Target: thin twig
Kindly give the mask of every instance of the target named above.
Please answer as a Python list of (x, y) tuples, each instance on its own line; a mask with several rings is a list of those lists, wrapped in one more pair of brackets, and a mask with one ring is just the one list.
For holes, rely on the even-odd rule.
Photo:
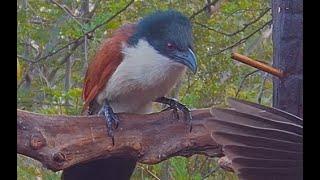
[(264, 87), (266, 80), (268, 76), (268, 73), (264, 73), (263, 76), (262, 82), (261, 83), (260, 88), (257, 99), (258, 103), (261, 104), (261, 100), (264, 92)]
[[(56, 50), (50, 52), (46, 55), (35, 60), (34, 61), (26, 58), (20, 57), (21, 58), (27, 61), (32, 63), (36, 63), (42, 60), (54, 55), (55, 54), (56, 54), (61, 51), (65, 49), (71, 45), (75, 43), (76, 43), (83, 38), (82, 35), (81, 37), (73, 41), (72, 41), (65, 45), (61, 47)], [(17, 57), (19, 57), (18, 54)]]
[(160, 178), (158, 177), (153, 173), (149, 170), (145, 168), (140, 165), (136, 166), (149, 174), (153, 177), (158, 180), (160, 180)]
[(201, 13), (206, 10), (206, 9), (212, 5), (214, 5), (219, 1), (217, 0), (216, 0), (212, 2), (207, 4), (202, 8), (196, 12), (192, 14), (189, 18), (190, 20), (194, 18), (195, 18), (195, 16), (199, 15)]
[(238, 89), (236, 93), (235, 98), (237, 98), (239, 93), (241, 90), (246, 79), (253, 74), (259, 71), (260, 70), (255, 70), (245, 75), (241, 81)]
[(25, 61), (30, 62), (34, 62), (34, 61), (22, 55), (18, 54), (17, 53), (17, 57)]
[(266, 13), (270, 11), (271, 8), (268, 8), (263, 12), (256, 18), (250, 22), (245, 24), (244, 23), (242, 28), (237, 30), (237, 31), (231, 33), (227, 33), (219, 31), (215, 29), (204, 24), (198, 23), (200, 22), (196, 22), (194, 23), (200, 26), (209, 29), (207, 30), (211, 30), (217, 33), (227, 36), (233, 36), (239, 33), (244, 31), (246, 29), (251, 25), (255, 23), (261, 19)]
[(218, 166), (214, 168), (209, 171), (206, 175), (201, 178), (204, 179), (208, 177), (212, 174), (216, 172), (216, 171), (220, 169), (220, 167)]
[(36, 69), (39, 73), (40, 79), (42, 78), (45, 82), (48, 88), (49, 86), (50, 88), (50, 84), (48, 80), (41, 70), (40, 66), (38, 65), (36, 68)]
[[(35, 47), (33, 44), (24, 42), (19, 42), (21, 43), (17, 43), (23, 45), (30, 47), (36, 51), (35, 59), (39, 58), (40, 57), (42, 53), (42, 49), (40, 45), (39, 48)], [(28, 62), (32, 62), (32, 60), (28, 58), (23, 55), (17, 54), (17, 57), (22, 59), (23, 60), (27, 61)]]
[(221, 31), (219, 31), (211, 27), (209, 27), (209, 26), (198, 22), (194, 22), (195, 24), (207, 29), (215, 32), (226, 36), (231, 36), (227, 33), (225, 33)]
[(58, 66), (50, 72), (49, 79), (49, 81), (53, 80), (53, 78), (57, 72), (62, 66), (63, 65), (67, 62), (69, 58), (73, 53), (83, 42), (83, 38), (82, 41), (81, 41), (78, 43), (73, 45), (70, 50), (66, 53), (65, 57), (60, 61)]
[[(23, 80), (22, 78), (17, 86), (17, 92), (19, 90), (22, 85), (25, 81), (25, 78), (23, 78)], [(25, 76), (26, 75), (22, 76), (25, 77)]]
[(97, 25), (92, 30), (88, 31), (82, 35), (78, 38), (70, 42), (65, 45), (64, 45), (56, 50), (52, 51), (46, 55), (37, 59), (33, 61), (29, 59), (25, 59), (25, 58), (23, 59), (32, 63), (36, 63), (42, 60), (54, 55), (63, 50), (67, 48), (71, 45), (75, 43), (76, 43), (82, 39), (87, 35), (93, 32), (97, 29), (108, 23), (121, 13), (127, 9), (134, 1), (135, 0), (131, 0), (127, 5), (112, 16), (102, 23)]
[(245, 9), (238, 9), (232, 12), (228, 13), (225, 14), (227, 15), (224, 19), (225, 22), (228, 18), (235, 16), (233, 15), (241, 12), (245, 13), (246, 12), (259, 11), (263, 11), (267, 9), (265, 8), (261, 9), (263, 8), (257, 9), (247, 8)]
[(95, 30), (108, 23), (116, 17), (121, 13), (127, 9), (134, 1), (135, 0), (131, 0), (127, 5), (112, 16), (108, 19), (102, 23), (96, 26), (91, 30), (85, 33), (85, 35), (89, 34), (90, 33), (95, 31)]
[(221, 53), (225, 51), (241, 44), (245, 42), (251, 37), (262, 29), (266, 26), (272, 23), (272, 20), (269, 21), (262, 26), (251, 33), (247, 36), (243, 38), (231, 45), (216, 52), (209, 54), (212, 55), (216, 55)]
[(88, 43), (87, 45), (88, 41), (88, 36), (87, 35), (85, 36), (84, 47), (85, 61), (87, 64), (88, 60)]
[(77, 20), (75, 15), (73, 15), (71, 11), (63, 5), (60, 4), (54, 0), (50, 0), (53, 4), (57, 5), (57, 6), (68, 14), (77, 24), (81, 26), (82, 29), (83, 27), (83, 25)]

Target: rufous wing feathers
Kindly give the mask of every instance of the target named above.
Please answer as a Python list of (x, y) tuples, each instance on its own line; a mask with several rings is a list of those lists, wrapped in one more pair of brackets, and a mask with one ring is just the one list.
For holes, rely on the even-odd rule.
[(83, 91), (83, 98), (84, 102), (83, 111), (87, 109), (91, 101), (93, 101), (96, 97), (104, 88), (107, 82), (123, 59), (122, 49), (123, 43), (125, 43), (135, 30), (135, 24), (128, 24), (123, 26), (113, 34), (110, 38), (106, 39), (91, 61), (87, 70), (85, 77)]

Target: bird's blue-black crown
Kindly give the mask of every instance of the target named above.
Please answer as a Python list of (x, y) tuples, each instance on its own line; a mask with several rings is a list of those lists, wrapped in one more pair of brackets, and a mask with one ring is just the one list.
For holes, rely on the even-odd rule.
[(138, 22), (136, 32), (128, 39), (128, 44), (132, 45), (136, 45), (140, 39), (145, 39), (156, 49), (162, 54), (166, 54), (168, 43), (172, 45), (176, 48), (180, 50), (185, 50), (189, 48), (193, 49), (192, 48), (193, 44), (192, 31), (191, 24), (188, 18), (181, 13), (177, 11), (173, 10), (169, 10), (165, 11), (157, 11), (145, 17)]

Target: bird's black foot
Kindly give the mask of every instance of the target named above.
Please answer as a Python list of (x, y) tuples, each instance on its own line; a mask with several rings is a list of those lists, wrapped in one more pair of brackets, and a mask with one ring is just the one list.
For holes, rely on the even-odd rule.
[(119, 123), (119, 119), (118, 117), (113, 111), (108, 101), (106, 100), (100, 112), (99, 111), (99, 115), (103, 115), (105, 117), (107, 130), (108, 134), (112, 139), (112, 142), (114, 146), (114, 137), (113, 130), (114, 130), (118, 127)]
[(182, 111), (184, 115), (184, 120), (188, 122), (190, 127), (190, 133), (192, 129), (192, 125), (191, 123), (192, 117), (189, 109), (184, 105), (178, 102), (177, 100), (164, 97), (160, 97), (155, 100), (155, 102), (157, 102), (169, 105), (170, 106), (162, 111), (173, 109), (173, 112), (176, 118), (180, 120), (178, 110)]

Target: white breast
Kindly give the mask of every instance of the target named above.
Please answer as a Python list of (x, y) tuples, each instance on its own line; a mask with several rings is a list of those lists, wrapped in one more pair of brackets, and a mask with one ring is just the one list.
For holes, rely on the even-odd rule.
[(109, 80), (103, 92), (98, 95), (97, 99), (100, 104), (102, 104), (104, 99), (108, 99), (114, 111), (117, 112), (143, 113), (147, 113), (151, 112), (151, 103), (157, 98), (166, 95), (173, 87), (178, 79), (186, 70), (185, 66), (170, 59), (160, 54), (145, 40), (140, 40), (135, 47), (128, 47), (124, 44), (123, 52), (124, 56), (123, 60)]

